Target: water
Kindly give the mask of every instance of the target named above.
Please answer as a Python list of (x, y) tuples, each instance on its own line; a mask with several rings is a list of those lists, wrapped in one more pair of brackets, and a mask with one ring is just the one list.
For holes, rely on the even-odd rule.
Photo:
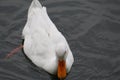
[[(53, 22), (54, 22), (59, 30), (63, 33), (67, 40), (70, 46), (74, 56), (75, 60), (72, 69), (70, 73), (67, 77), (66, 80), (120, 80), (120, 47), (120, 0), (43, 0), (41, 1), (42, 5), (43, 5), (47, 7), (48, 13)], [(32, 0), (0, 0), (0, 80), (58, 80), (54, 78), (53, 78), (47, 73), (45, 71), (38, 68), (29, 61), (24, 54), (22, 50), (20, 51), (9, 59), (6, 60), (4, 59), (5, 55), (18, 46), (22, 43), (21, 34), (23, 28), (25, 24), (27, 17), (27, 12), (30, 4)]]

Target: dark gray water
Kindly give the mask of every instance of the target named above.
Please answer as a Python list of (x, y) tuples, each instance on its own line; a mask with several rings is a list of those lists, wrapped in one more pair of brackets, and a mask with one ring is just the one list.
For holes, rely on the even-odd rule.
[[(47, 7), (48, 13), (53, 22), (56, 24), (57, 28), (61, 31), (68, 41), (74, 56), (75, 60), (72, 69), (70, 73), (67, 77), (66, 80), (120, 80), (120, 0), (42, 0), (41, 3), (45, 6)], [(33, 65), (25, 56), (22, 50), (20, 51), (9, 59), (6, 60), (4, 59), (5, 55), (18, 46), (22, 43), (21, 34), (23, 28), (25, 24), (27, 17), (27, 12), (29, 7), (32, 0), (0, 0), (0, 80), (52, 80), (51, 76), (49, 74)], [(55, 80), (57, 79), (52, 79)]]

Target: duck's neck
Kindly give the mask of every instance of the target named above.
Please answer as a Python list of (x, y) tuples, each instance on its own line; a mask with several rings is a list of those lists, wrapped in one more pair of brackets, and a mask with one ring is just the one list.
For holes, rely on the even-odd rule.
[(65, 78), (67, 73), (66, 72), (66, 64), (65, 60), (58, 60), (58, 70), (57, 74), (59, 79), (64, 79)]

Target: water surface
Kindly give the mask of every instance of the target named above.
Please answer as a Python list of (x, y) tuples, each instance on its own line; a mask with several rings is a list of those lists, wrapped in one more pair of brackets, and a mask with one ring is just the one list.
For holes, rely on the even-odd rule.
[[(72, 69), (70, 73), (67, 77), (66, 80), (120, 80), (120, 0), (41, 0), (42, 5), (46, 6), (50, 17), (57, 27), (63, 34), (66, 38), (70, 46), (74, 56), (75, 60)], [(32, 0), (0, 0), (0, 80), (52, 80), (51, 76), (49, 74), (33, 65), (25, 56), (22, 50), (20, 51), (9, 59), (7, 60), (4, 59), (5, 55), (18, 46), (22, 43), (21, 35), (22, 31), (27, 19), (27, 12), (29, 7)], [(52, 79), (55, 80), (57, 79)]]

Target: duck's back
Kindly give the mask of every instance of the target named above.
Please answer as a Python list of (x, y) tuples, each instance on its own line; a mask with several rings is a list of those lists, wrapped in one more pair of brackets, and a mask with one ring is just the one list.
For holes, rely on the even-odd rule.
[(50, 30), (55, 29), (56, 29), (54, 26), (54, 28), (50, 26), (50, 20), (47, 19), (47, 15), (46, 8), (41, 6), (41, 4), (39, 4), (38, 0), (33, 0), (33, 1), (29, 9), (28, 13), (28, 17), (27, 22), (23, 30), (23, 33), (22, 33), (24, 40), (24, 51), (27, 56), (31, 59), (31, 61), (39, 67), (40, 67), (53, 74), (55, 70), (56, 68), (57, 70), (57, 66), (55, 60), (56, 62), (56, 58), (54, 47), (49, 36)]

